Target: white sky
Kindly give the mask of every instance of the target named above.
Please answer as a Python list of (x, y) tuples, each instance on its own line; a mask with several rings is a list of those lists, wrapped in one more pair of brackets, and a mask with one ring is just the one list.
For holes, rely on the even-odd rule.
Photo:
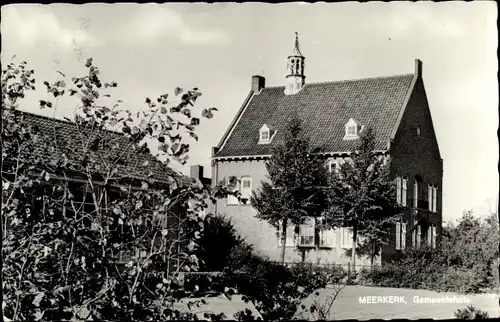
[[(314, 82), (380, 76), (414, 72), (414, 58), (422, 59), (424, 79), (436, 132), (444, 164), (443, 211), (445, 220), (455, 220), (466, 209), (474, 209), (480, 215), (488, 213), (489, 207), (495, 207), (498, 194), (498, 108), (496, 3), (492, 1), (472, 2), (390, 2), (315, 4), (270, 4), (248, 3), (141, 5), (134, 4), (38, 5), (16, 5), (2, 6), (1, 19), (2, 47), (2, 63), (9, 61), (15, 53), (18, 61), (26, 60), (39, 81), (56, 79), (58, 69), (70, 76), (81, 76), (86, 57), (93, 57), (104, 79), (117, 81), (119, 86), (112, 97), (121, 99), (131, 108), (144, 107), (144, 98), (170, 92), (177, 86), (186, 88), (199, 87), (203, 94), (198, 104), (200, 109), (215, 106), (220, 110), (215, 118), (201, 125), (198, 143), (193, 145), (189, 164), (202, 164), (209, 175), (211, 146), (216, 146), (250, 89), (251, 74), (265, 75), (268, 87), (284, 84), (286, 57), (293, 48), (294, 32), (299, 32), (302, 52), (306, 57), (307, 82)], [(30, 111), (56, 117), (69, 116), (76, 105), (60, 100), (56, 109), (39, 111), (36, 102), (46, 94), (38, 92), (29, 95), (22, 107)]]

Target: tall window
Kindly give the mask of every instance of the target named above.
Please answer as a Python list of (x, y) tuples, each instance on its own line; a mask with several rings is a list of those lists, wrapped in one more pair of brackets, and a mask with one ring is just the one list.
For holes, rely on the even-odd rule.
[(406, 248), (406, 224), (403, 220), (403, 222), (397, 222), (396, 225), (396, 235), (395, 246), (396, 250), (402, 250)]
[(431, 212), (433, 209), (433, 195), (434, 197), (433, 190), (433, 186), (430, 184), (428, 184), (428, 208)]
[(252, 181), (250, 177), (242, 177), (241, 180), (241, 198), (244, 200), (245, 204), (249, 204), (250, 199), (252, 190)]
[(419, 225), (417, 226), (416, 235), (416, 248), (420, 248), (421, 242), (421, 225)]
[(438, 189), (436, 185), (432, 187), (432, 196), (433, 194), (432, 203), (432, 210), (433, 212), (437, 212), (437, 189)]
[(341, 247), (344, 248), (348, 248), (346, 249), (352, 248), (353, 230), (352, 228), (348, 227), (345, 227), (341, 228)]
[(407, 206), (407, 178), (405, 177), (397, 177), (396, 183), (397, 189), (397, 202), (403, 206)]
[(431, 246), (432, 248), (436, 248), (437, 232), (437, 230), (435, 225), (432, 225), (432, 239)]
[(402, 194), (402, 181), (401, 177), (397, 177), (396, 181), (397, 191), (397, 203), (401, 204)]
[(315, 231), (314, 218), (309, 217), (304, 224), (299, 225), (299, 245), (302, 246), (314, 246), (315, 242)]
[(418, 194), (419, 184), (417, 180), (415, 178), (414, 182), (413, 193), (413, 206), (414, 208), (418, 208)]
[(404, 206), (407, 206), (407, 178), (405, 177), (403, 177), (402, 182), (402, 193), (401, 197), (402, 199), (402, 203), (400, 203)]

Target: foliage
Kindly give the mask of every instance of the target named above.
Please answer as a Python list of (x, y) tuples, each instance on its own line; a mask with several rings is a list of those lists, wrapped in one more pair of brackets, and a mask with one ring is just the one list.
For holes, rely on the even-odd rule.
[(466, 320), (477, 319), (489, 319), (489, 316), (487, 312), (481, 310), (474, 307), (475, 306), (469, 305), (471, 306), (468, 306), (464, 309), (458, 309), (455, 313), (455, 317), (458, 319)]
[(362, 279), (364, 283), (386, 287), (396, 287), (422, 289), (430, 289), (438, 291), (452, 291), (462, 293), (477, 293), (490, 290), (496, 286), (495, 276), (498, 276), (498, 267), (494, 264), (498, 254), (498, 226), (494, 215), (484, 220), (475, 219), (472, 213), (468, 212), (462, 217), (457, 225), (444, 228), (442, 236), (437, 248), (407, 249), (397, 261), (369, 271), (362, 272)]
[(233, 271), (243, 266), (251, 255), (252, 247), (246, 244), (243, 238), (240, 237), (233, 225), (232, 221), (223, 215), (210, 215), (205, 218), (204, 223), (204, 231), (199, 241), (200, 246), (197, 250), (197, 256), (200, 261), (200, 270), (208, 272), (215, 271), (221, 272), (228, 270)]
[(359, 243), (373, 251), (380, 248), (379, 246), (387, 241), (388, 228), (397, 220), (402, 209), (396, 202), (396, 188), (390, 177), (390, 164), (389, 160), (384, 161), (384, 157), (378, 156), (375, 151), (375, 133), (369, 128), (361, 133), (360, 141), (356, 150), (351, 155), (350, 162), (343, 163), (338, 173), (333, 171), (329, 179), (328, 200), (329, 208), (325, 215), (324, 225), (329, 228), (344, 227), (352, 227), (353, 236), (352, 259), (355, 266), (356, 247)]
[[(89, 58), (85, 65), (88, 71), (86, 75), (69, 79), (61, 72), (62, 79), (52, 83), (44, 82), (47, 92), (55, 98), (64, 95), (77, 97), (79, 101), (72, 124), (74, 131), (63, 138), (57, 128), (46, 130), (26, 123), (22, 113), (18, 113), (17, 106), (28, 90), (35, 90), (34, 71), (27, 69), (25, 61), (18, 65), (11, 63), (2, 72), (2, 278), (4, 297), (4, 316), (13, 320), (58, 320), (69, 319), (138, 320), (191, 318), (172, 309), (178, 298), (187, 297), (194, 291), (184, 287), (182, 273), (198, 270), (199, 264), (195, 254), (203, 224), (198, 215), (209, 200), (225, 192), (222, 187), (209, 191), (184, 179), (165, 165), (172, 159), (185, 164), (189, 151), (188, 138), (198, 139), (195, 132), (200, 120), (195, 114), (194, 104), (201, 94), (196, 88), (185, 92), (176, 87), (173, 101), (165, 93), (154, 100), (146, 98), (147, 109), (136, 113), (119, 109), (121, 101), (112, 102), (110, 91), (117, 86), (117, 82), (102, 82), (99, 78), (99, 70)], [(160, 182), (150, 170), (157, 162), (151, 153), (153, 141), (158, 143), (158, 154), (167, 160), (157, 170), (169, 174), (168, 182)], [(145, 161), (138, 177), (126, 170), (127, 163), (136, 154), (149, 155), (151, 161)], [(201, 117), (212, 118), (215, 108), (201, 110)], [(41, 100), (39, 108), (52, 108), (50, 100)]]
[[(345, 288), (345, 284), (334, 284), (332, 287), (327, 289), (328, 295), (324, 294), (320, 294), (318, 291), (314, 292), (314, 296), (312, 300), (312, 303), (309, 307), (308, 312), (303, 312), (298, 316), (303, 316), (307, 313), (311, 316), (309, 320), (332, 320), (332, 307), (335, 301), (341, 292)], [(308, 309), (306, 305), (302, 304), (301, 307), (303, 310)]]
[[(257, 211), (256, 217), (266, 221), (278, 229), (281, 222), (283, 231), (282, 239), (286, 241), (286, 229), (288, 225), (303, 224), (306, 216), (319, 216), (325, 207), (323, 190), (325, 174), (324, 160), (311, 154), (315, 152), (310, 146), (309, 139), (304, 135), (300, 119), (294, 117), (288, 122), (284, 135), (283, 143), (273, 147), (272, 155), (266, 164), (268, 181), (263, 181), (259, 190), (252, 192), (251, 204)], [(285, 244), (283, 241), (282, 262), (284, 262)]]
[(229, 276), (228, 284), (235, 286), (239, 293), (245, 295), (244, 299), (252, 302), (262, 316), (264, 320), (283, 320), (292, 319), (300, 308), (300, 304), (311, 294), (315, 291), (339, 279), (338, 272), (336, 272), (302, 264), (296, 264), (291, 267), (286, 267), (279, 264), (263, 261), (255, 259), (251, 266), (248, 267), (240, 273)]

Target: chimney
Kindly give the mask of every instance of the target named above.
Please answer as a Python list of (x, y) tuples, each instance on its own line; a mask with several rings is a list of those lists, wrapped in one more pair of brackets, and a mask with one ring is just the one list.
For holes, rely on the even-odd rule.
[(190, 176), (191, 178), (195, 178), (201, 181), (202, 181), (203, 177), (203, 166), (199, 165), (192, 165), (190, 169)]
[(416, 60), (415, 58), (415, 73), (418, 77), (422, 78), (422, 64), (423, 64), (421, 60), (417, 58)]
[(252, 76), (252, 82), (251, 89), (256, 93), (260, 93), (260, 92), (264, 87), (265, 89), (265, 78), (261, 76), (257, 75), (253, 75), (255, 76)]

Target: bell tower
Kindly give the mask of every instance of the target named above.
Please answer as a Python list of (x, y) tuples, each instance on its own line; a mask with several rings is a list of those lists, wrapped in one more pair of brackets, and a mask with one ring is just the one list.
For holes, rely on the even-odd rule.
[(298, 34), (296, 31), (295, 36), (295, 43), (292, 55), (288, 56), (287, 61), (287, 70), (285, 92), (286, 95), (291, 95), (295, 94), (300, 91), (305, 84), (304, 65), (305, 57), (301, 54), (299, 46)]

